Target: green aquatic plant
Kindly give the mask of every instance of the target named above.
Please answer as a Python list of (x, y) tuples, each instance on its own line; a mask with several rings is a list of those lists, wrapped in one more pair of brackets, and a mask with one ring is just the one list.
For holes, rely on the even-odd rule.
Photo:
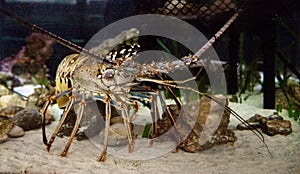
[[(247, 63), (245, 59), (245, 35), (242, 31), (239, 34), (239, 54), (238, 85), (238, 90), (236, 94), (233, 94), (229, 100), (232, 102), (241, 103), (246, 100), (251, 96), (254, 95), (259, 94), (263, 91), (254, 92), (254, 87), (258, 85), (262, 85), (262, 81), (261, 81), (258, 68), (259, 58), (261, 57), (262, 51), (261, 47), (258, 47), (250, 63)], [(247, 94), (243, 98), (242, 94)]]
[(165, 44), (158, 38), (156, 38), (156, 40), (159, 45), (160, 46), (161, 46), (164, 51), (170, 54), (171, 54), (171, 52)]
[[(283, 94), (287, 102), (287, 109), (289, 117), (294, 119), (294, 120), (299, 122), (300, 125), (300, 116), (299, 112), (300, 108), (300, 100), (298, 97), (300, 94), (297, 94), (295, 87), (300, 88), (300, 84), (297, 82), (294, 83), (296, 84), (291, 84), (291, 79), (292, 75), (287, 73), (286, 68), (285, 68), (282, 74), (278, 70), (276, 73), (276, 77), (278, 81), (279, 88)], [(282, 104), (277, 104), (276, 107), (277, 112), (281, 112), (282, 110)]]
[(146, 124), (143, 131), (142, 136), (142, 138), (150, 138), (151, 136), (151, 129), (152, 123), (146, 123)]
[(295, 121), (299, 122), (300, 125), (300, 117), (299, 108), (294, 104), (296, 103), (288, 103), (288, 109), (287, 109), (289, 117), (294, 119)]
[[(282, 92), (287, 103), (287, 109), (289, 117), (292, 118), (300, 124), (300, 113), (299, 115), (300, 105), (299, 90), (296, 89), (300, 87), (300, 82), (299, 84), (300, 77), (300, 73), (296, 66), (290, 61), (296, 55), (290, 54), (288, 54), (291, 48), (292, 48), (297, 45), (300, 41), (300, 37), (298, 35), (288, 24), (284, 22), (281, 18), (278, 17), (274, 19), (274, 20), (276, 24), (286, 31), (286, 32), (292, 39), (289, 45), (284, 48), (278, 49), (276, 51), (276, 56), (279, 62), (277, 68), (276, 74), (276, 78), (278, 81), (278, 85), (281, 92)], [(294, 75), (299, 81), (291, 79)], [(276, 111), (280, 111), (280, 106), (276, 106), (279, 107)], [(282, 104), (277, 104), (280, 105)]]
[(47, 80), (46, 72), (45, 68), (42, 68), (41, 74), (43, 75), (41, 77), (37, 77), (35, 74), (35, 73), (30, 72), (31, 75), (34, 80), (41, 86), (42, 86), (46, 87), (48, 83), (48, 78)]

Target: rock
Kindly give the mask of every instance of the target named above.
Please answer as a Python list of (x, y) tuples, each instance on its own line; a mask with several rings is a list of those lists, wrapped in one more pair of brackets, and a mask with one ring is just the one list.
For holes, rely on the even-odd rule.
[(34, 93), (28, 96), (27, 103), (28, 101), (27, 105), (34, 106), (39, 107), (37, 108), (42, 108), (44, 104), (49, 98), (50, 96), (54, 95), (55, 90), (54, 87), (48, 86), (48, 88), (36, 88), (34, 89)]
[(6, 95), (10, 95), (11, 93), (12, 92), (8, 89), (6, 89), (8, 88), (2, 85), (0, 85), (0, 96)]
[[(228, 130), (229, 118), (230, 113), (227, 111), (224, 112), (224, 108), (220, 106), (216, 103), (205, 97), (204, 97), (199, 101), (195, 101), (188, 104), (184, 106), (184, 110), (181, 114), (177, 105), (169, 105), (169, 110), (177, 125), (171, 138), (179, 143), (179, 148), (183, 149), (184, 151), (191, 152), (201, 151), (213, 147), (214, 145), (221, 144), (233, 143), (237, 140), (232, 130)], [(160, 137), (168, 131), (173, 127), (169, 114), (166, 111), (163, 115), (161, 120), (158, 120), (158, 130), (157, 128), (158, 135), (154, 135), (154, 137)], [(227, 105), (227, 99), (223, 96), (217, 96), (221, 102)], [(177, 117), (182, 114), (179, 118)]]
[(286, 135), (290, 134), (292, 131), (291, 122), (287, 120), (284, 120), (282, 116), (278, 115), (273, 115), (266, 117), (262, 116), (258, 114), (255, 114), (255, 115), (247, 120), (246, 121), (252, 126), (250, 127), (245, 125), (241, 123), (237, 125), (237, 129), (240, 130), (250, 130), (259, 128), (263, 131), (262, 132), (270, 136), (273, 136), (277, 134)]
[(0, 107), (16, 106), (23, 107), (24, 109), (26, 105), (26, 101), (21, 98), (23, 97), (20, 97), (20, 96), (16, 94), (11, 94), (13, 95), (5, 95), (0, 97)]
[(24, 109), (23, 107), (15, 106), (7, 106), (9, 107), (1, 108), (0, 111), (0, 115), (3, 115), (8, 117), (12, 117), (18, 112)]
[[(0, 92), (0, 96), (5, 95), (10, 95), (12, 93), (12, 89), (17, 86), (20, 86), (22, 84), (19, 78), (15, 76), (11, 73), (8, 71), (10, 71), (9, 67), (7, 70), (4, 66), (6, 66), (3, 64), (4, 60), (5, 59), (1, 59), (0, 62), (0, 70), (1, 68), (0, 75), (0, 85), (1, 83)], [(6, 69), (7, 71), (3, 70)]]
[(117, 117), (112, 117), (110, 121), (111, 124), (119, 123), (123, 123), (124, 122), (122, 117), (120, 116), (115, 116)]
[(70, 136), (74, 127), (76, 120), (77, 117), (75, 112), (73, 108), (69, 111), (69, 112), (66, 119), (63, 124), (58, 134), (58, 136), (62, 137), (65, 136)]
[[(52, 110), (48, 109), (46, 112), (45, 120), (45, 124), (48, 125), (49, 124), (53, 121), (55, 121), (55, 117), (53, 113), (52, 114)], [(49, 106), (48, 108), (50, 108)]]
[[(228, 129), (230, 113), (229, 111), (224, 110), (224, 108), (215, 102), (210, 99), (206, 97), (202, 97), (200, 101), (200, 106), (196, 107), (200, 111), (195, 124), (191, 132), (187, 138), (179, 145), (180, 148), (188, 152), (193, 152), (205, 150), (212, 147), (216, 145), (225, 144), (233, 144), (237, 139), (233, 131)], [(220, 102), (227, 106), (228, 104), (227, 98), (221, 95), (216, 95), (215, 98), (218, 98)], [(190, 109), (184, 109), (191, 114), (196, 111), (190, 107)]]
[(282, 116), (278, 115), (271, 115), (267, 117), (267, 120), (284, 120)]
[(253, 130), (259, 128), (260, 128), (260, 123), (258, 122), (249, 122), (249, 124), (251, 127), (247, 126), (249, 125), (242, 124), (243, 123), (238, 124), (236, 128), (238, 129), (236, 130)]
[(8, 135), (7, 134), (4, 134), (0, 135), (0, 143), (1, 143), (5, 142), (8, 138)]
[(7, 134), (10, 132), (13, 127), (13, 123), (11, 119), (7, 117), (3, 116), (0, 116), (0, 142), (2, 142), (6, 140), (7, 138)]
[(12, 116), (12, 121), (13, 121), (15, 125), (20, 126), (25, 131), (26, 131), (39, 128), (41, 127), (41, 116), (40, 112), (37, 111), (33, 109), (29, 108), (25, 108), (24, 110), (20, 111), (13, 117)]
[(290, 121), (286, 120), (270, 120), (261, 126), (262, 131), (266, 134), (270, 136), (273, 136), (277, 134), (286, 135), (290, 134), (292, 132), (291, 123)]
[(20, 127), (15, 125), (10, 131), (8, 134), (9, 137), (15, 138), (23, 136), (25, 134), (24, 130)]
[(247, 121), (250, 123), (252, 123), (259, 122), (263, 117), (263, 116), (259, 114), (255, 114), (252, 118), (251, 116)]
[[(264, 119), (264, 117), (258, 114), (256, 114), (252, 117), (251, 117), (246, 121), (250, 124), (248, 126), (248, 124), (244, 124), (242, 123), (238, 124), (236, 128), (239, 130), (253, 130), (259, 128), (260, 128), (260, 123), (258, 122), (260, 122), (263, 117)], [(249, 126), (250, 125), (250, 128)]]

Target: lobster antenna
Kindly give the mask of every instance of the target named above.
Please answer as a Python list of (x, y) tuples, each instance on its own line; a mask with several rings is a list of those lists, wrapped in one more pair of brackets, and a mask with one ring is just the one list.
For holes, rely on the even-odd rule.
[[(0, 8), (0, 12), (7, 16), (8, 16), (17, 21), (28, 28), (32, 30), (40, 33), (45, 34), (52, 39), (58, 43), (78, 53), (83, 53), (93, 58), (99, 59), (100, 57), (94, 53), (90, 52), (90, 51), (75, 44), (65, 39), (38, 26), (29, 22), (22, 18), (11, 13)], [(103, 61), (103, 62), (111, 64), (117, 64), (109, 60), (101, 57), (101, 58)]]
[(219, 30), (216, 34), (203, 45), (194, 55), (200, 58), (206, 50), (208, 50), (223, 34), (237, 18), (242, 12), (243, 7), (245, 7), (245, 5), (247, 2), (247, 0), (246, 1), (242, 6), (241, 4), (241, 6), (233, 15)]

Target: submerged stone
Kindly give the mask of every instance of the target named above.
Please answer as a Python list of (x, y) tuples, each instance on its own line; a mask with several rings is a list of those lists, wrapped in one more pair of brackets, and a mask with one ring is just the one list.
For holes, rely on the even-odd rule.
[(264, 125), (263, 123), (261, 128), (263, 132), (270, 136), (273, 136), (277, 134), (286, 135), (290, 134), (292, 132), (291, 123), (290, 121), (286, 120), (268, 120)]
[(29, 108), (25, 108), (25, 109), (16, 113), (15, 116), (12, 117), (12, 121), (13, 121), (15, 125), (19, 126), (25, 130), (23, 131), (26, 131), (36, 129), (41, 127), (41, 116), (40, 112), (37, 111), (33, 109)]
[(0, 143), (1, 143), (5, 142), (8, 138), (8, 135), (7, 134), (4, 134), (0, 135)]
[[(204, 97), (199, 101), (191, 102), (184, 106), (184, 110), (180, 110), (177, 105), (170, 105), (169, 109), (172, 116), (178, 122), (177, 117), (178, 119), (179, 114), (183, 114), (181, 117), (185, 120), (180, 120), (178, 124), (177, 122), (174, 130), (175, 130), (172, 138), (174, 142), (184, 140), (181, 142), (177, 142), (180, 148), (188, 152), (193, 152), (205, 150), (219, 144), (233, 144), (237, 139), (235, 136), (233, 131), (228, 129), (229, 119), (230, 112), (224, 110), (224, 108), (215, 102), (208, 98)], [(173, 126), (170, 115), (166, 111), (163, 115), (162, 119), (157, 122), (158, 123), (157, 136), (161, 136), (172, 128)], [(217, 96), (224, 105), (228, 105), (227, 99), (223, 96)], [(187, 137), (179, 137), (185, 135), (180, 132), (189, 133)], [(193, 121), (196, 117), (196, 122), (192, 125)]]
[[(232, 130), (228, 129), (229, 120), (230, 116), (230, 112), (226, 110), (221, 106), (207, 97), (202, 97), (200, 101), (200, 107), (197, 107), (200, 111), (196, 122), (189, 136), (181, 143), (179, 147), (184, 150), (188, 152), (193, 152), (205, 150), (210, 148), (216, 145), (227, 144), (233, 145), (237, 138)], [(220, 103), (224, 106), (228, 106), (227, 98), (221, 95), (213, 96), (219, 99)], [(195, 112), (195, 110), (191, 109), (186, 112)]]
[[(112, 125), (111, 125), (109, 129), (109, 138), (108, 145), (111, 146), (122, 146), (128, 144), (127, 132), (125, 127), (123, 123), (116, 123)], [(104, 139), (105, 130), (102, 130), (99, 135), (101, 140), (105, 140)], [(105, 141), (99, 141), (102, 143)]]
[(270, 136), (273, 136), (277, 134), (286, 135), (290, 134), (292, 131), (292, 126), (290, 121), (286, 120), (284, 120), (282, 116), (278, 115), (273, 115), (265, 117), (258, 114), (255, 114), (255, 115), (247, 120), (246, 121), (252, 126), (250, 127), (241, 123), (237, 125), (237, 129), (240, 130), (251, 130), (255, 128), (259, 128), (263, 131), (262, 132)]
[(3, 115), (8, 117), (12, 117), (18, 112), (24, 109), (23, 107), (15, 106), (7, 106), (9, 107), (1, 108), (0, 109), (0, 115)]
[(7, 135), (11, 130), (13, 127), (13, 123), (11, 119), (7, 117), (3, 116), (0, 116), (0, 142), (3, 142), (8, 138)]
[(20, 127), (15, 125), (10, 131), (8, 134), (9, 137), (16, 138), (21, 137), (25, 134), (24, 130)]

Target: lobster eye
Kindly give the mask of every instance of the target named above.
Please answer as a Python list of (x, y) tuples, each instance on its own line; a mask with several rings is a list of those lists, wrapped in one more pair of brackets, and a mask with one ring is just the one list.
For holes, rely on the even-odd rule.
[(114, 78), (115, 74), (115, 70), (113, 69), (98, 69), (98, 71), (96, 75), (98, 79), (103, 79), (101, 78), (106, 79), (110, 79)]
[(103, 72), (102, 76), (103, 74), (103, 78), (109, 79), (114, 78), (115, 74), (115, 70), (113, 69), (107, 69)]

